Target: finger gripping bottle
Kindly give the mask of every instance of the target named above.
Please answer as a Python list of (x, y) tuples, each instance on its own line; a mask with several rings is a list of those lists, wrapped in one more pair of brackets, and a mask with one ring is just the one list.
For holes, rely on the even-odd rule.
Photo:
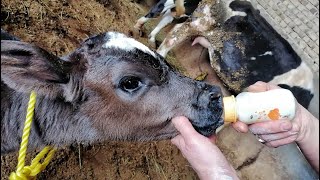
[(257, 122), (287, 119), (291, 120), (294, 118), (296, 110), (296, 103), (295, 99), (293, 95), (290, 90), (284, 89), (276, 89), (267, 91), (255, 93), (251, 92), (243, 92), (234, 97), (235, 96), (223, 97), (224, 113), (224, 122), (235, 122), (238, 120), (247, 124), (251, 124)]

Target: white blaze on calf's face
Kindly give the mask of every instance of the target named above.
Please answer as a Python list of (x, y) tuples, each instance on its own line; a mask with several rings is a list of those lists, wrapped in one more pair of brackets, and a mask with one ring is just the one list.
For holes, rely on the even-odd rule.
[(148, 47), (132, 38), (129, 38), (122, 34), (114, 32), (107, 33), (110, 37), (109, 41), (101, 46), (104, 48), (117, 48), (122, 49), (126, 51), (132, 51), (136, 49), (138, 49), (153, 56), (154, 57), (156, 57), (155, 53), (151, 50)]

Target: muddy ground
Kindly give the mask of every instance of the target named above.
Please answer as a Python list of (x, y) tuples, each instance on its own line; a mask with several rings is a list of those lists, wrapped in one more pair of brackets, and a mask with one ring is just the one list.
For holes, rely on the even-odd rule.
[[(35, 0), (20, 1), (16, 0), (3, 0), (1, 3), (1, 28), (20, 38), (21, 40), (35, 44), (59, 56), (67, 54), (73, 50), (86, 38), (92, 35), (107, 31), (119, 31), (131, 36), (131, 30), (138, 18), (146, 13), (153, 1), (139, 2), (135, 0)], [(58, 151), (49, 165), (38, 177), (38, 179), (139, 179), (198, 179), (195, 173), (192, 169), (176, 147), (175, 147), (168, 141), (146, 142), (107, 142), (86, 147), (76, 144), (70, 147), (66, 147)], [(9, 173), (15, 169), (17, 159), (16, 154), (5, 156), (1, 156), (1, 179), (7, 179)], [(201, 75), (201, 68), (195, 67), (191, 64), (188, 68), (195, 69), (199, 72), (190, 72), (189, 75), (194, 76)], [(146, 24), (146, 31), (148, 34), (157, 22), (156, 20)], [(147, 45), (148, 45), (146, 36), (137, 39)], [(159, 42), (163, 37), (163, 31), (158, 37)], [(173, 62), (176, 67), (183, 69), (179, 64)], [(196, 58), (201, 57), (201, 54), (195, 54)], [(35, 155), (29, 153), (28, 159)]]

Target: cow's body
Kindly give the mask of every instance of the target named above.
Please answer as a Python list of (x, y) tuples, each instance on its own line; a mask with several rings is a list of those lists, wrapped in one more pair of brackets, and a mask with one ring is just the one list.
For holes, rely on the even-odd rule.
[[(27, 43), (8, 38), (1, 41), (1, 153), (11, 152), (18, 149), (21, 137), (30, 91), (34, 90), (37, 94), (37, 100), (34, 119), (32, 125), (29, 143), (30, 148), (39, 147), (49, 145), (61, 146), (79, 142), (84, 143), (91, 143), (106, 140), (138, 140), (142, 141), (171, 138), (178, 133), (169, 120), (175, 116), (183, 115), (188, 117), (199, 132), (205, 135), (213, 134), (215, 129), (223, 123), (221, 116), (222, 114), (221, 93), (219, 87), (213, 86), (184, 77), (173, 71), (163, 60), (159, 55), (140, 43), (119, 33), (109, 32), (89, 38), (77, 49), (68, 56), (60, 58), (50, 54), (42, 49)], [(5, 35), (1, 37), (11, 37)]]
[(308, 107), (310, 102), (314, 95), (313, 74), (311, 70), (301, 59), (286, 40), (282, 38), (252, 6), (248, 1), (221, 1), (217, 2), (208, 0), (208, 2), (203, 0), (195, 11), (196, 17), (192, 18), (192, 22), (187, 22), (174, 28), (169, 34), (157, 51), (161, 55), (166, 56), (167, 52), (182, 41), (187, 38), (198, 36), (205, 37), (196, 40), (208, 48), (212, 66), (218, 75), (230, 90), (235, 93), (239, 93), (252, 84), (258, 81), (270, 82), (291, 90), (297, 99), (303, 106)]

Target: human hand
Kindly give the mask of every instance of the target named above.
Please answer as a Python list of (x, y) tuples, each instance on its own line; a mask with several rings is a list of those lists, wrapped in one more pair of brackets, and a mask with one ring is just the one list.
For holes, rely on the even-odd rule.
[(228, 162), (222, 153), (219, 149), (214, 143), (215, 137), (208, 138), (196, 132), (192, 125), (186, 117), (177, 117), (172, 119), (173, 124), (180, 133), (170, 141), (179, 148), (183, 155), (188, 161), (197, 173), (200, 179), (225, 179), (229, 178), (238, 179), (236, 173), (232, 166)]
[[(264, 140), (267, 146), (276, 147), (294, 142), (295, 141), (299, 142), (299, 141), (303, 140), (306, 135), (307, 130), (309, 125), (307, 119), (310, 119), (310, 114), (307, 110), (297, 103), (296, 116), (292, 121), (287, 120), (269, 121), (257, 123), (250, 125), (249, 126), (239, 121), (231, 125), (238, 131), (243, 132), (247, 132), (249, 128), (252, 133), (258, 135), (259, 139)], [(248, 91), (253, 92), (261, 92), (280, 88), (278, 86), (262, 82), (256, 82), (256, 83), (248, 87)]]

